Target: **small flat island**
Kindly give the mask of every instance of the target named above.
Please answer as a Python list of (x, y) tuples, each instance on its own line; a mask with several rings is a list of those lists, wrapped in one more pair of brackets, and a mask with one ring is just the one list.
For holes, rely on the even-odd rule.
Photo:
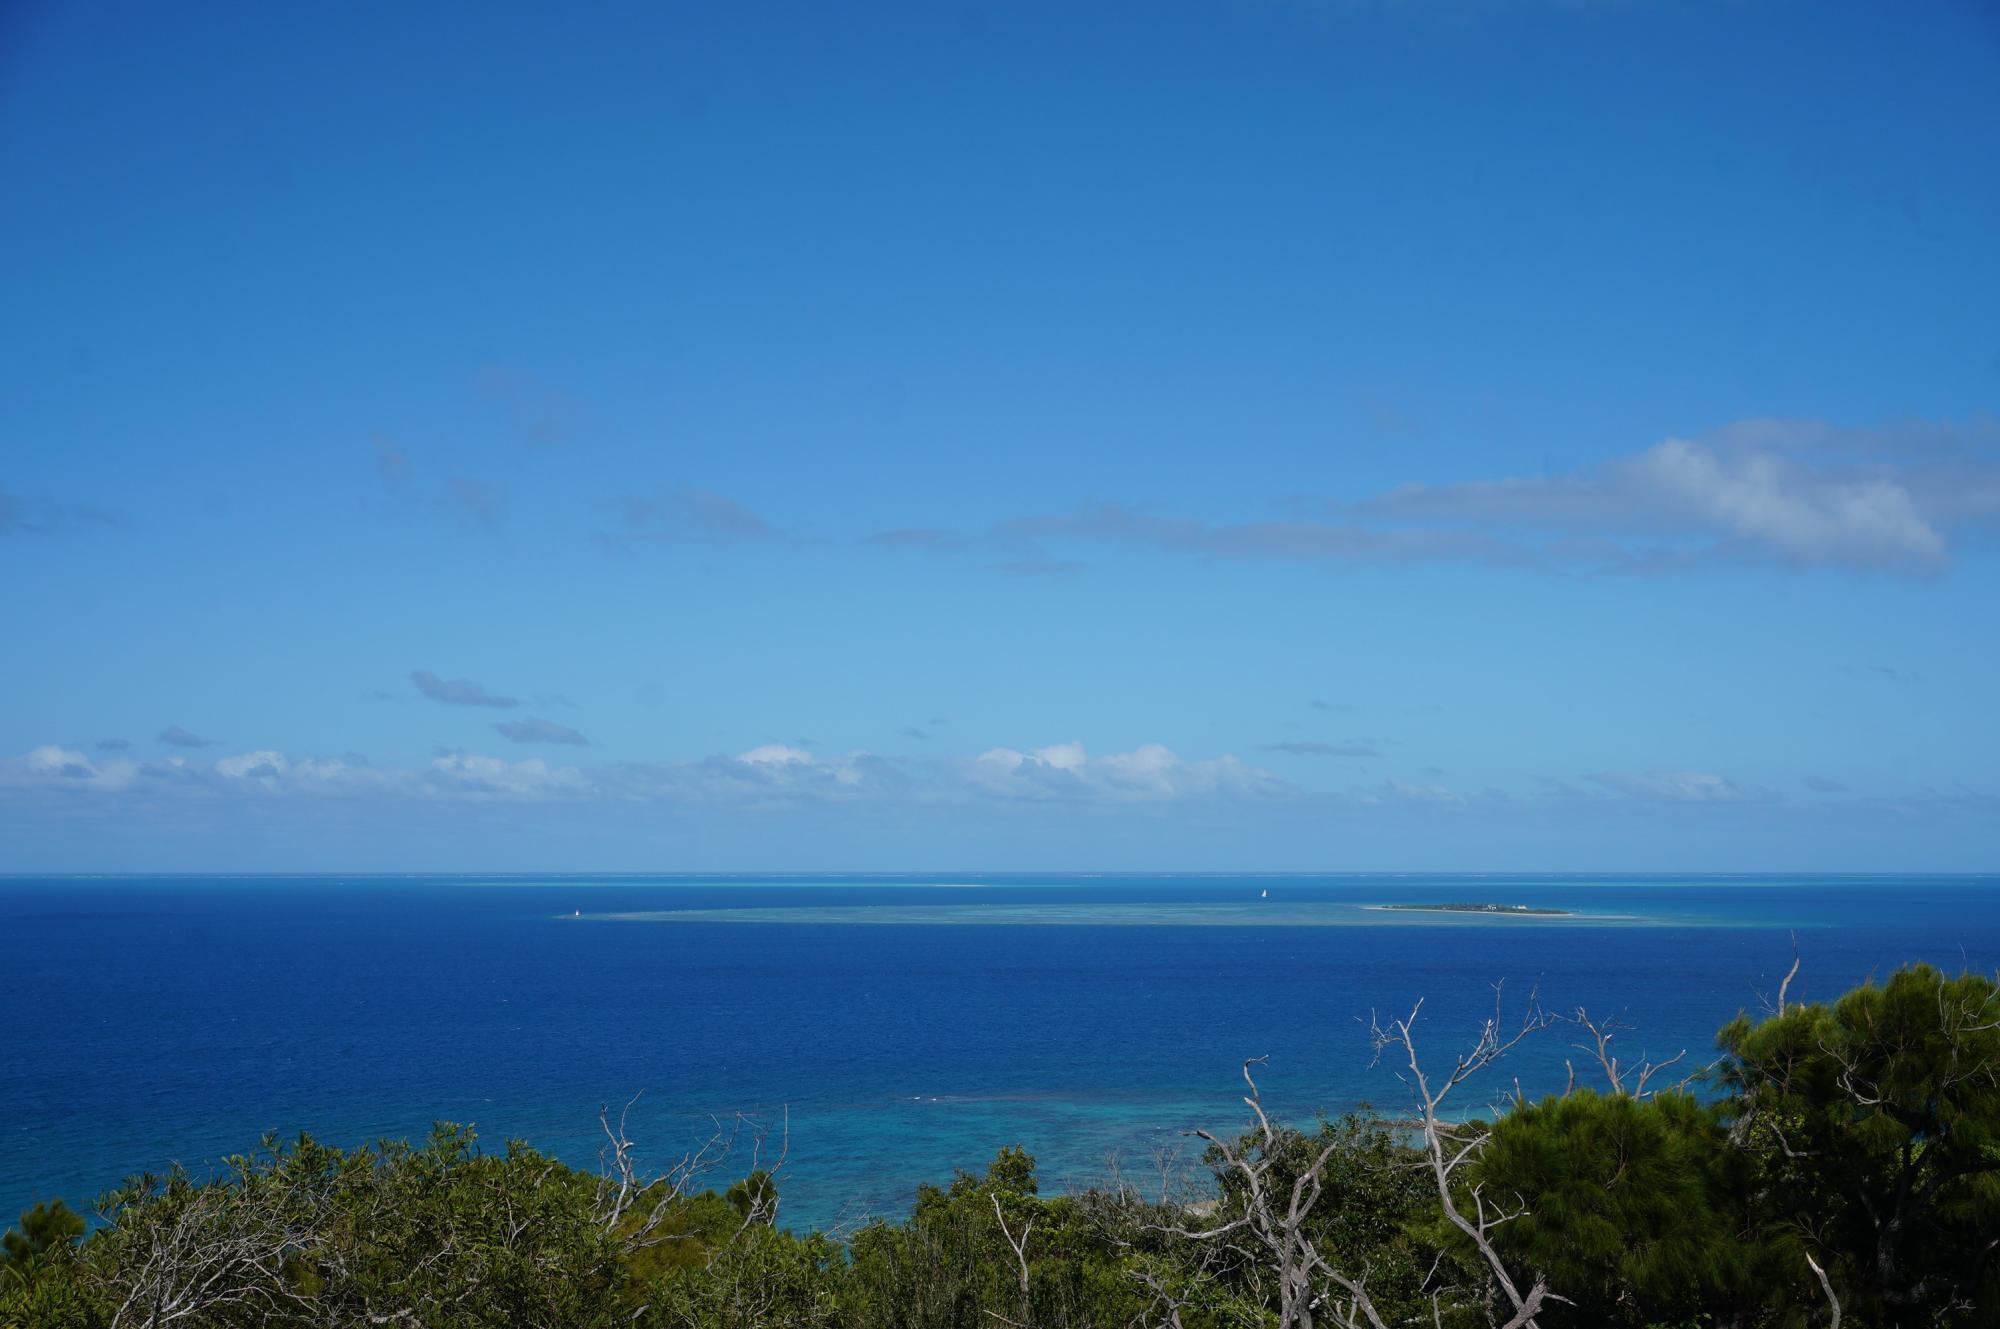
[(1451, 902), (1418, 904), (1387, 904), (1380, 907), (1386, 910), (1544, 916), (1569, 916), (1572, 911), (1521, 904), (1506, 904), (1486, 902)]

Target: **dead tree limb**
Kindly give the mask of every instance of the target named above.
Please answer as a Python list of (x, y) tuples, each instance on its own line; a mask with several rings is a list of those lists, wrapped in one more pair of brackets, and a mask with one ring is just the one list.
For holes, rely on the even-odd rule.
[(1416, 1002), (1409, 1015), (1385, 1025), (1377, 1019), (1370, 1025), (1378, 1057), (1394, 1048), (1405, 1062), (1409, 1080), (1421, 1111), (1420, 1128), (1429, 1167), (1446, 1219), (1474, 1245), (1505, 1305), (1506, 1318), (1497, 1329), (1537, 1329), (1537, 1316), (1547, 1302), (1565, 1300), (1553, 1293), (1538, 1270), (1524, 1290), (1490, 1239), (1496, 1228), (1529, 1212), (1523, 1204), (1508, 1206), (1487, 1201), (1481, 1186), (1474, 1185), (1467, 1194), (1473, 1211), (1468, 1215), (1459, 1201), (1456, 1177), (1465, 1164), (1478, 1156), (1488, 1138), (1485, 1132), (1445, 1121), (1441, 1111), (1451, 1092), (1497, 1062), (1527, 1038), (1553, 1022), (1531, 993), (1519, 1025), (1510, 1029), (1503, 1020), (1503, 986), (1495, 984), (1495, 1007), (1470, 1049), (1459, 1055), (1442, 1079), (1433, 1079), (1423, 1068), (1413, 1033), (1424, 1002)]
[(1029, 1260), (1026, 1252), (1027, 1242), (1034, 1224), (1034, 1215), (1024, 1218), (1018, 1238), (1008, 1224), (997, 1193), (989, 1195), (1003, 1238), (1014, 1253), (1018, 1272), (1017, 1280), (1018, 1288), (1020, 1323), (1025, 1328), (1031, 1320), (1031, 1285)]
[[(1642, 1099), (1657, 1091), (1648, 1088), (1648, 1083), (1661, 1072), (1681, 1062), (1686, 1056), (1686, 1049), (1663, 1061), (1642, 1060), (1635, 1066), (1622, 1065), (1611, 1046), (1617, 1032), (1631, 1028), (1612, 1019), (1597, 1022), (1580, 1005), (1568, 1019), (1588, 1032), (1591, 1042), (1571, 1044), (1578, 1050), (1590, 1054), (1598, 1063), (1613, 1094)], [(1569, 1088), (1574, 1089), (1574, 1071), (1571, 1067)], [(1628, 1076), (1632, 1084), (1627, 1088)]]
[[(1776, 1015), (1783, 1016), (1787, 1008), (1787, 996), (1790, 985), (1800, 969), (1801, 959), (1797, 943), (1796, 932), (1790, 934), (1793, 953), (1793, 960), (1791, 966), (1779, 987), (1776, 1000)], [(1835, 1321), (1838, 1322), (1839, 1316), (1836, 1310)]]
[[(1254, 1240), (1268, 1261), (1277, 1284), (1278, 1329), (1314, 1329), (1317, 1314), (1324, 1312), (1339, 1329), (1388, 1329), (1365, 1290), (1365, 1277), (1353, 1278), (1325, 1257), (1306, 1230), (1307, 1222), (1324, 1191), (1324, 1171), (1341, 1144), (1338, 1140), (1327, 1143), (1293, 1181), (1287, 1192), (1271, 1177), (1284, 1143), (1261, 1104), (1261, 1093), (1251, 1069), (1269, 1060), (1261, 1057), (1244, 1061), (1242, 1072), (1248, 1091), (1243, 1100), (1255, 1121), (1249, 1144), (1229, 1141), (1202, 1129), (1190, 1132), (1216, 1150), (1227, 1173), (1236, 1177), (1244, 1188), (1242, 1213), (1232, 1219), (1198, 1231), (1177, 1225), (1158, 1229), (1197, 1242), (1218, 1242), (1240, 1233)], [(1333, 1294), (1333, 1287), (1346, 1295), (1344, 1303)]]
[(108, 1274), (109, 1329), (202, 1324), (223, 1316), (241, 1315), (260, 1322), (299, 1313), (306, 1304), (285, 1274), (288, 1259), (317, 1245), (326, 1197), (321, 1188), (281, 1173), (275, 1157), (268, 1170), (238, 1159), (236, 1177), (201, 1185), (178, 1171), (164, 1181), (144, 1177), (117, 1194), (99, 1214), (104, 1224), (100, 1237), (118, 1254)]
[(1805, 1260), (1817, 1279), (1828, 1302), (1830, 1310), (1829, 1329), (1840, 1329), (1843, 1316), (1842, 1305), (1825, 1271), (1809, 1251), (1804, 1253)]

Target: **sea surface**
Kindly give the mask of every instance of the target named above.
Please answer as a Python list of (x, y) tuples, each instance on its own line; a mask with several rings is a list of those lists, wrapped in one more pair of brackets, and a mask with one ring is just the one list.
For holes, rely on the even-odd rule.
[[(1447, 1062), (1501, 1001), (1511, 1022), (1533, 994), (1548, 1009), (1618, 1019), (1623, 1057), (1709, 1062), (1718, 1025), (1767, 1001), (1798, 952), (1793, 998), (1825, 998), (1911, 960), (1992, 973), (2000, 964), (2000, 876), (949, 876), (176, 877), (0, 878), (0, 1220), (50, 1195), (80, 1206), (128, 1174), (180, 1161), (201, 1172), (270, 1131), (345, 1144), (422, 1135), (436, 1119), (474, 1123), (490, 1145), (518, 1137), (582, 1166), (597, 1162), (599, 1106), (632, 1100), (630, 1130), (644, 1154), (664, 1164), (721, 1124), (743, 1132), (726, 1178), (748, 1166), (752, 1135), (765, 1132), (764, 1161), (788, 1138), (783, 1221), (798, 1228), (902, 1213), (919, 1182), (982, 1166), (1000, 1146), (1025, 1144), (1051, 1187), (1101, 1181), (1113, 1156), (1129, 1175), (1151, 1176), (1155, 1151), (1187, 1147), (1184, 1130), (1238, 1126), (1243, 1059), (1260, 1056), (1267, 1104), (1297, 1121), (1370, 1103), (1392, 1117), (1408, 1110), (1405, 1085), (1372, 1057), (1367, 1023), (1423, 1005), (1418, 1028), (1426, 1056)], [(1460, 1106), (1473, 1111), (1520, 1082), (1530, 1094), (1562, 1087), (1575, 1033), (1558, 1025), (1539, 1034)], [(1388, 911), (1381, 905), (1465, 901), (1571, 910), (1521, 917)]]

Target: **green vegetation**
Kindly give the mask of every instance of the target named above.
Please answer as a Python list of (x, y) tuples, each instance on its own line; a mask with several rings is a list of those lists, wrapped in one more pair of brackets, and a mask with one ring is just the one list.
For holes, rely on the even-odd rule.
[[(136, 1179), (101, 1201), (94, 1231), (59, 1203), (36, 1206), (0, 1246), (0, 1329), (312, 1327), (806, 1329), (1124, 1329), (1386, 1329), (1390, 1326), (1651, 1329), (1984, 1326), (2000, 1322), (2000, 993), (1991, 980), (1913, 967), (1823, 1005), (1790, 1005), (1721, 1030), (1719, 1060), (1699, 1087), (1647, 1088), (1659, 1068), (1621, 1068), (1605, 1054), (1610, 1032), (1578, 1011), (1572, 1025), (1531, 1010), (1510, 1037), (1495, 1018), (1465, 1051), (1422, 1078), (1408, 1020), (1376, 1030), (1383, 1049), (1408, 1059), (1422, 1117), (1397, 1123), (1362, 1114), (1296, 1129), (1265, 1121), (1250, 1064), (1247, 1132), (1202, 1136), (1207, 1151), (1183, 1170), (1165, 1156), (1143, 1187), (1118, 1174), (1083, 1194), (1042, 1195), (1032, 1157), (1008, 1148), (984, 1172), (921, 1189), (908, 1215), (835, 1237), (777, 1226), (783, 1167), (751, 1165), (728, 1186), (723, 1140), (656, 1177), (636, 1173), (622, 1123), (610, 1122), (606, 1174), (575, 1170), (518, 1143), (488, 1154), (465, 1129), (440, 1125), (426, 1142), (340, 1151), (305, 1138), (230, 1160), (211, 1181), (180, 1173)], [(1510, 1104), (1491, 1121), (1450, 1120), (1437, 1111), (1448, 1092), (1522, 1040), (1582, 1027), (1607, 1086)]]

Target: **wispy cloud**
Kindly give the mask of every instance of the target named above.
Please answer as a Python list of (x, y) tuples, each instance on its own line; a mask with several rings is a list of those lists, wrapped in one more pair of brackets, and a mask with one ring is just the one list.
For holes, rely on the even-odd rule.
[(1557, 779), (1520, 791), (1448, 782), (1441, 772), (1393, 773), (1343, 789), (1308, 789), (1231, 756), (1189, 758), (1159, 744), (1099, 756), (1075, 742), (991, 749), (976, 756), (888, 756), (862, 751), (823, 756), (797, 743), (769, 742), (737, 753), (690, 760), (612, 763), (591, 767), (449, 749), (412, 766), (378, 766), (357, 755), (297, 756), (273, 749), (147, 759), (46, 745), (0, 760), (0, 827), (98, 823), (123, 835), (146, 823), (213, 828), (327, 825), (331, 819), (412, 817), (448, 834), (494, 827), (484, 808), (505, 808), (508, 824), (643, 829), (677, 816), (710, 819), (763, 843), (774, 827), (804, 828), (865, 821), (959, 827), (968, 835), (1020, 839), (1025, 831), (1093, 835), (1092, 825), (1215, 826), (1237, 836), (1254, 827), (1303, 826), (1389, 845), (1457, 826), (1489, 846), (1523, 834), (1571, 836), (1582, 827), (1630, 827), (1637, 836), (1688, 835), (1693, 828), (1788, 824), (1792, 834), (1816, 837), (1871, 827), (1924, 840), (1932, 827), (1987, 826), (2000, 811), (2000, 796), (1956, 782), (1872, 797), (1828, 789), (1790, 800), (1709, 772), (1601, 772), (1574, 784)]
[(1596, 772), (1584, 777), (1590, 782), (1635, 799), (1666, 803), (1738, 803), (1767, 801), (1775, 796), (1766, 791), (1746, 788), (1720, 775), (1695, 771), (1671, 771), (1667, 772)]
[(1219, 521), (1107, 503), (1004, 521), (982, 532), (957, 534), (923, 526), (886, 532), (869, 540), (880, 546), (945, 554), (982, 547), (1003, 554), (996, 571), (1074, 570), (1079, 545), (1115, 545), (1223, 559), (1264, 559), (1368, 565), (1456, 562), (1503, 568), (1659, 573), (1712, 567), (1822, 569), (1930, 576), (1947, 569), (1957, 540), (2000, 530), (2000, 424), (1984, 419), (1965, 426), (1914, 425), (1880, 430), (1841, 429), (1818, 422), (1751, 420), (1693, 438), (1671, 438), (1598, 464), (1567, 471), (1442, 483), (1412, 483), (1356, 499), (1289, 499), (1282, 517), (1247, 521)]
[(1228, 757), (1189, 761), (1161, 745), (1146, 745), (1129, 752), (1092, 757), (1081, 744), (1068, 743), (1028, 749), (996, 748), (972, 758), (895, 759), (864, 752), (821, 758), (796, 745), (767, 744), (732, 758), (718, 757), (695, 763), (627, 766), (605, 773), (606, 782), (622, 791), (700, 801), (763, 804), (805, 801), (910, 803), (915, 804), (985, 802), (1123, 806), (1284, 796), (1292, 788), (1276, 777)]
[(506, 496), (504, 487), (497, 482), (463, 474), (448, 477), (443, 491), (442, 504), (447, 511), (478, 527), (491, 531), (499, 529), (505, 516)]
[(988, 565), (988, 570), (1010, 576), (1031, 578), (1067, 576), (1082, 571), (1085, 566), (1081, 561), (1055, 559), (1033, 558), (1019, 558), (1006, 560)]
[(1539, 561), (1532, 552), (1474, 531), (1381, 529), (1351, 522), (1279, 520), (1229, 524), (1147, 513), (1114, 504), (1096, 504), (1070, 513), (1012, 520), (996, 529), (1001, 540), (1037, 546), (1085, 541), (1114, 543), (1230, 558), (1263, 557), (1295, 560), (1383, 563), (1406, 563), (1451, 559), (1510, 565)]
[(1504, 800), (1504, 796), (1493, 792), (1472, 796), (1438, 783), (1416, 783), (1390, 777), (1378, 785), (1358, 792), (1358, 800), (1366, 803), (1411, 805), (1451, 809), (1465, 808), (1477, 801)]
[(1439, 527), (1547, 536), (1565, 532), (1604, 538), (1636, 566), (1758, 561), (1922, 573), (1936, 571), (1948, 560), (1944, 513), (1923, 501), (1925, 485), (1912, 468), (1885, 460), (1868, 466), (1809, 452), (1675, 438), (1603, 465), (1566, 473), (1437, 486), (1414, 484), (1336, 511), (1358, 517)]
[(528, 717), (521, 720), (495, 723), (494, 730), (511, 742), (569, 745), (587, 745), (589, 740), (577, 730), (537, 717)]
[(772, 742), (736, 754), (683, 762), (619, 763), (590, 770), (448, 750), (420, 768), (382, 768), (349, 758), (293, 758), (274, 750), (247, 751), (205, 763), (177, 757), (161, 761), (100, 758), (52, 745), (0, 763), (0, 790), (182, 793), (191, 796), (381, 797), (526, 802), (594, 799), (623, 804), (638, 800), (701, 806), (759, 807), (805, 803), (925, 804), (991, 802), (1122, 806), (1291, 796), (1296, 792), (1284, 781), (1230, 757), (1189, 760), (1158, 744), (1096, 757), (1074, 742), (1024, 750), (994, 748), (974, 758), (893, 759), (861, 751), (821, 758), (802, 746)]
[(314, 799), (380, 798), (533, 801), (584, 796), (592, 790), (591, 782), (575, 768), (553, 767), (537, 757), (513, 763), (497, 757), (457, 753), (441, 754), (426, 766), (410, 769), (379, 769), (358, 758), (290, 757), (276, 750), (259, 750), (226, 756), (206, 763), (178, 756), (156, 761), (124, 758), (90, 759), (80, 752), (45, 745), (17, 759), (0, 760), (0, 793), (140, 794), (148, 800), (178, 796), (204, 799), (238, 797)]
[(378, 472), (384, 485), (393, 488), (399, 486), (408, 480), (411, 470), (410, 460), (406, 452), (396, 441), (385, 435), (379, 433), (372, 436), (371, 443)]
[(186, 748), (202, 748), (214, 745), (215, 740), (205, 738), (175, 723), (163, 729), (157, 734), (158, 741), (167, 745)]
[(1306, 741), (1281, 741), (1262, 745), (1260, 750), (1290, 755), (1350, 758), (1375, 758), (1382, 755), (1376, 748), (1358, 743), (1337, 743)]
[(60, 535), (96, 528), (119, 528), (127, 524), (122, 516), (104, 509), (55, 499), (16, 495), (0, 484), (0, 537), (12, 535)]
[(685, 488), (651, 496), (625, 496), (610, 505), (617, 520), (617, 530), (599, 533), (599, 540), (614, 547), (637, 543), (699, 543), (714, 544), (774, 540), (781, 534), (756, 513), (728, 497), (700, 488)]
[(555, 387), (526, 370), (514, 366), (494, 365), (482, 369), (475, 377), (475, 385), (482, 396), (500, 405), (513, 431), (529, 446), (544, 446), (564, 442), (587, 426), (592, 414), (587, 404), (573, 395)]
[(20, 770), (26, 775), (59, 782), (90, 782), (98, 777), (99, 771), (93, 762), (82, 753), (53, 745), (44, 745), (31, 750), (19, 762)]
[(970, 542), (963, 537), (943, 530), (928, 528), (902, 528), (878, 533), (865, 537), (863, 543), (884, 548), (941, 551), (964, 549)]
[(510, 708), (520, 705), (517, 698), (491, 693), (480, 684), (468, 679), (445, 679), (428, 670), (414, 670), (409, 676), (413, 685), (426, 698), (442, 704)]
[(1915, 687), (1921, 682), (1919, 676), (1912, 672), (1886, 665), (1876, 664), (1847, 672), (1861, 674), (1904, 687)]
[[(452, 754), (435, 758), (427, 769), (413, 773), (415, 791), (422, 795), (455, 797), (479, 800), (541, 801), (583, 797), (592, 793), (592, 782), (584, 773), (573, 767), (551, 766), (539, 757), (512, 762), (499, 758), (473, 754)], [(410, 779), (398, 772), (393, 778), (400, 784)]]
[(1824, 777), (1808, 775), (1801, 782), (1812, 792), (1824, 794), (1842, 794), (1850, 792), (1849, 787), (1839, 781)]
[(120, 737), (112, 737), (100, 740), (96, 745), (97, 750), (101, 752), (115, 752), (129, 750), (132, 745), (130, 740)]
[(281, 752), (273, 750), (259, 750), (219, 759), (213, 764), (213, 772), (224, 779), (235, 780), (253, 779), (268, 780), (285, 776), (294, 766)]
[(988, 750), (963, 769), (974, 787), (993, 796), (1015, 799), (1081, 798), (1109, 802), (1172, 801), (1198, 796), (1274, 796), (1291, 788), (1278, 778), (1228, 756), (1207, 760), (1187, 761), (1162, 744), (1146, 745), (1127, 753), (1092, 758), (1081, 743), (1070, 742), (1022, 751), (1004, 747)]

